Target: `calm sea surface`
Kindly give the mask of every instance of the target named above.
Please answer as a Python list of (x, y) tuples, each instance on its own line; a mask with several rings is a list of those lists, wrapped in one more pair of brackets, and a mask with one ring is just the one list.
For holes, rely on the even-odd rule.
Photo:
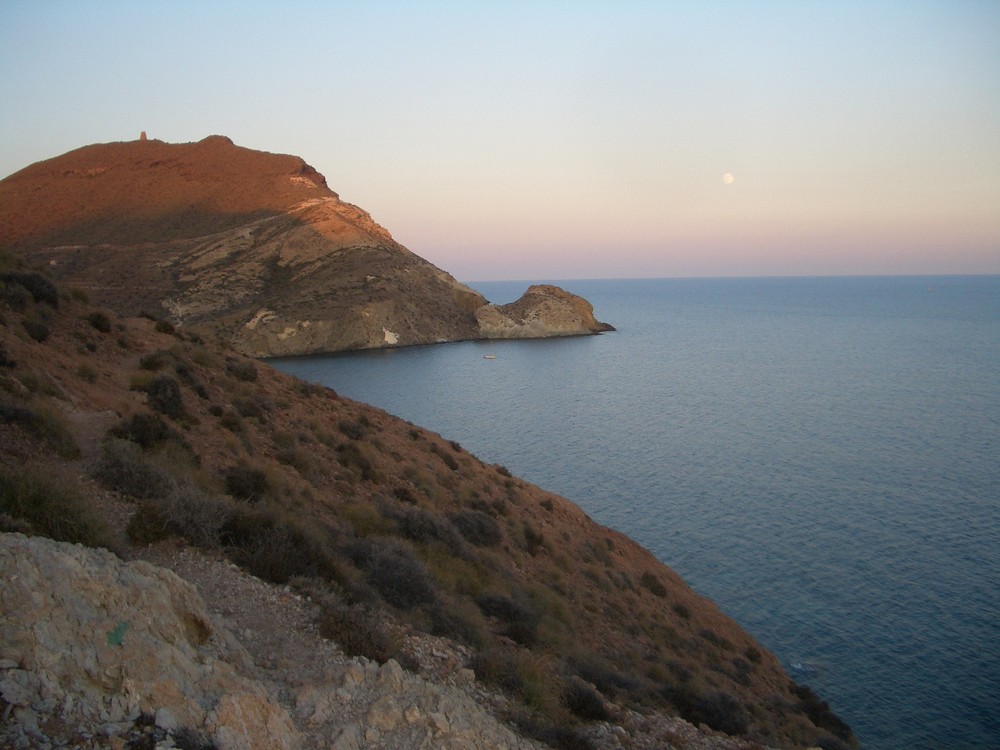
[[(591, 300), (597, 316), (620, 329), (602, 336), (539, 341), (466, 343), (276, 361), (278, 368), (376, 406), (456, 440), (481, 458), (575, 501), (598, 522), (621, 530), (647, 547), (778, 655), (797, 682), (812, 685), (855, 730), (866, 749), (1000, 747), (1000, 277), (874, 278), (567, 281), (560, 285)], [(473, 283), (493, 302), (510, 302), (522, 293), (528, 282)]]

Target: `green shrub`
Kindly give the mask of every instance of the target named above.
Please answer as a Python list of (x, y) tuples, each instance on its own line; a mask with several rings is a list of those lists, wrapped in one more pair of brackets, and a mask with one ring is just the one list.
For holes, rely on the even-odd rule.
[(155, 321), (154, 329), (158, 332), (168, 334), (175, 334), (175, 327), (168, 321), (162, 318)]
[(587, 652), (574, 653), (569, 661), (571, 669), (587, 683), (592, 683), (603, 695), (618, 696), (636, 692), (640, 687), (640, 683), (634, 676), (623, 674), (602, 657), (596, 654)]
[(113, 545), (111, 531), (93, 510), (91, 501), (82, 491), (78, 484), (48, 468), (32, 467), (17, 469), (2, 467), (0, 471), (0, 512), (25, 523), (31, 532), (57, 540), (93, 546), (109, 547)]

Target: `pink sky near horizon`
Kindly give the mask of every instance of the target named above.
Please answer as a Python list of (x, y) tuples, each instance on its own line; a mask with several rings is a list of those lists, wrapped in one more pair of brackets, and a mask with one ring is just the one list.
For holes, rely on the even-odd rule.
[(509, 2), (505, 4), (384, 0), (362, 3), (287, 2), (131, 3), (7, 0), (0, 8), (0, 175), (90, 143), (134, 139), (140, 132), (178, 143), (220, 133), (249, 148), (297, 154), (321, 171), (344, 200), (360, 205), (407, 247), (463, 280), (685, 276), (1000, 273), (1000, 3), (973, 0), (853, 2)]

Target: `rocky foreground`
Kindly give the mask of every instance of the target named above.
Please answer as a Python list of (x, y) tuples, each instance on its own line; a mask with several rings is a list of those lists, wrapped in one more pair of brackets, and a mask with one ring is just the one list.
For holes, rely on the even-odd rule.
[[(0, 743), (13, 748), (217, 747), (221, 750), (409, 748), (541, 750), (547, 746), (519, 735), (495, 716), (504, 699), (477, 686), (474, 672), (463, 665), (469, 654), (446, 639), (410, 634), (406, 650), (417, 671), (406, 671), (392, 658), (383, 664), (364, 658), (350, 658), (316, 631), (314, 603), (284, 587), (270, 585), (244, 573), (230, 563), (192, 550), (149, 552), (198, 585), (142, 559), (126, 563), (110, 552), (9, 533), (0, 535), (0, 623), (4, 631), (0, 676), (0, 694), (7, 705)], [(622, 713), (619, 724), (601, 723), (589, 729), (596, 746), (612, 748), (687, 748), (693, 750), (742, 750), (752, 745), (696, 728), (681, 719)], [(214, 611), (207, 606), (200, 591), (216, 605)]]
[(498, 306), (396, 242), (365, 210), (341, 200), (322, 176), (300, 158), (242, 149), (223, 136), (212, 136), (196, 143), (170, 144), (154, 140), (92, 145), (30, 166), (0, 181), (0, 245), (35, 263), (43, 263), (54, 277), (86, 290), (96, 301), (127, 316), (146, 312), (222, 340), (244, 354), (261, 357), (293, 355), (474, 339), (521, 338), (592, 334), (614, 329), (597, 320), (588, 302), (553, 286), (535, 286), (515, 304)]

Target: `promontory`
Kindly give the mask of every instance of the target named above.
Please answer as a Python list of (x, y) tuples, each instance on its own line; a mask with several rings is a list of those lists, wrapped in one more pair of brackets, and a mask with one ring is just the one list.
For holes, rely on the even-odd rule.
[(341, 200), (322, 175), (297, 156), (273, 154), (240, 147), (224, 136), (211, 136), (194, 143), (171, 144), (151, 139), (91, 145), (32, 165), (0, 181), (0, 244), (20, 257), (45, 264), (50, 275), (86, 290), (96, 301), (126, 316), (145, 312), (199, 333), (215, 336), (242, 353), (260, 357), (293, 355), (476, 339), (521, 338), (594, 334), (614, 328), (597, 320), (587, 300), (550, 285), (532, 286), (518, 302), (492, 306), (481, 294), (402, 246), (363, 209)]

